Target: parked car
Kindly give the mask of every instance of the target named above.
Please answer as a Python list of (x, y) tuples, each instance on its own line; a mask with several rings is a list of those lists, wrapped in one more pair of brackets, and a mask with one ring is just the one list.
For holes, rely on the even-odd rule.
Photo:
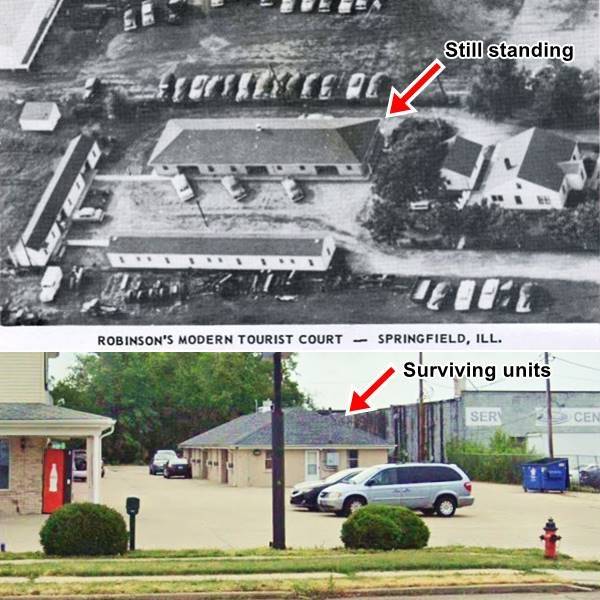
[(298, 97), (301, 89), (304, 76), (302, 73), (293, 73), (289, 78), (286, 84), (285, 92), (286, 96), (291, 98)]
[(319, 83), (321, 79), (321, 74), (315, 72), (309, 74), (306, 78), (302, 87), (300, 97), (303, 99), (310, 99), (316, 96), (319, 90)]
[(579, 485), (585, 486), (592, 487), (596, 489), (600, 489), (600, 465), (592, 464), (579, 470)]
[(273, 74), (269, 69), (265, 69), (259, 76), (257, 80), (253, 95), (253, 100), (261, 100), (270, 98), (270, 94), (273, 82)]
[(210, 78), (207, 74), (201, 74), (194, 77), (191, 83), (189, 92), (188, 96), (189, 100), (195, 102), (200, 101), (204, 94), (205, 88)]
[(133, 31), (137, 29), (136, 12), (131, 6), (127, 6), (123, 14), (123, 28), (125, 32)]
[[(378, 72), (372, 76), (369, 82), (365, 96), (368, 99), (378, 99), (382, 90), (389, 78), (386, 73), (382, 72)], [(358, 9), (358, 3), (357, 5), (357, 11)]]
[(431, 207), (431, 202), (428, 200), (415, 200), (409, 202), (409, 209), (412, 211), (428, 211)]
[(507, 311), (511, 309), (513, 305), (514, 301), (515, 284), (513, 280), (508, 280), (500, 285), (498, 291), (496, 302), (497, 308), (502, 311)]
[(211, 8), (219, 8), (224, 6), (225, 5), (225, 1), (223, 0), (210, 0), (210, 4)]
[(319, 0), (318, 12), (323, 13), (327, 13), (331, 12), (331, 11), (333, 0)]
[(418, 279), (415, 283), (411, 292), (411, 301), (418, 304), (424, 304), (428, 299), (433, 287), (433, 281), (430, 279)]
[[(76, 449), (72, 451), (72, 477), (73, 481), (85, 482), (87, 479), (87, 455), (86, 450), (80, 449)], [(104, 460), (101, 463), (101, 477), (104, 478), (105, 474)]]
[(100, 208), (88, 207), (84, 207), (75, 211), (73, 215), (73, 221), (78, 222), (91, 222), (100, 223), (104, 220), (105, 214), (104, 210)]
[(154, 8), (152, 0), (144, 0), (141, 4), (141, 19), (143, 27), (151, 26), (155, 24)]
[(272, 99), (276, 99), (284, 96), (286, 89), (286, 85), (291, 76), (291, 73), (285, 71), (278, 75), (274, 79), (270, 95)]
[(459, 284), (454, 303), (454, 310), (464, 312), (470, 310), (475, 292), (476, 286), (475, 280), (469, 280), (462, 280)]
[(172, 102), (176, 104), (181, 104), (186, 100), (188, 93), (190, 87), (188, 78), (184, 77), (179, 77), (176, 81), (172, 98)]
[(193, 199), (196, 195), (189, 182), (187, 178), (184, 173), (180, 173), (171, 178), (171, 181), (174, 188), (180, 200), (184, 202)]
[(352, 11), (354, 4), (354, 0), (340, 0), (340, 2), (338, 6), (338, 13), (341, 14), (350, 14)]
[(230, 175), (222, 178), (221, 181), (222, 184), (233, 199), (237, 201), (240, 201), (247, 197), (248, 193), (246, 189), (236, 177)]
[(255, 78), (254, 74), (251, 72), (244, 72), (241, 76), (239, 82), (237, 92), (235, 99), (236, 102), (240, 102), (248, 100), (251, 98), (252, 92), (254, 86)]
[(43, 275), (41, 282), (41, 291), (39, 296), (39, 300), (44, 303), (53, 302), (60, 287), (63, 275), (62, 270), (59, 266), (48, 266)]
[(316, 4), (317, 0), (302, 0), (300, 10), (304, 13), (312, 12)]
[(85, 80), (84, 86), (84, 91), (82, 97), (83, 101), (88, 101), (95, 97), (100, 89), (101, 85), (100, 79), (97, 77), (90, 77)]
[(290, 504), (312, 510), (319, 510), (318, 499), (320, 492), (337, 483), (345, 483), (364, 470), (361, 468), (349, 468), (334, 473), (323, 480), (313, 481), (306, 481), (295, 485), (292, 489), (290, 499)]
[(452, 290), (452, 286), (450, 282), (446, 281), (442, 281), (435, 285), (430, 298), (426, 305), (429, 310), (438, 311), (442, 309), (447, 303), (449, 301)]
[(175, 83), (176, 78), (173, 72), (166, 72), (161, 78), (159, 82), (158, 91), (158, 98), (163, 101), (168, 100), (171, 96)]
[(280, 8), (280, 12), (283, 13), (290, 13), (294, 11), (297, 3), (297, 0), (282, 0)]
[(295, 202), (301, 202), (305, 197), (304, 191), (297, 181), (291, 178), (285, 177), (281, 182), (285, 192), (289, 199)]
[(175, 458), (170, 458), (163, 468), (163, 477), (168, 479), (174, 477), (183, 477), (189, 480), (192, 476), (191, 466), (187, 459), (177, 457)]
[(497, 296), (500, 284), (500, 280), (496, 278), (491, 278), (485, 280), (481, 290), (478, 302), (478, 308), (481, 310), (491, 310), (494, 306)]
[(238, 78), (238, 74), (229, 74), (224, 78), (223, 90), (221, 96), (224, 98), (230, 98), (230, 99), (235, 97), (236, 89)]
[(220, 95), (223, 89), (224, 81), (224, 77), (218, 74), (212, 76), (208, 81), (205, 88), (204, 93), (204, 97), (208, 99), (214, 98)]
[(177, 455), (175, 451), (163, 449), (164, 450), (158, 450), (154, 455), (149, 467), (149, 471), (150, 475), (162, 474), (167, 463), (172, 459), (176, 459)]
[(356, 101), (360, 99), (362, 94), (363, 89), (366, 81), (366, 75), (363, 73), (354, 73), (350, 78), (347, 88), (346, 95), (346, 99), (349, 101)]
[(318, 503), (321, 510), (345, 516), (368, 504), (397, 505), (420, 511), (427, 515), (436, 513), (441, 517), (453, 517), (457, 508), (471, 506), (474, 502), (471, 483), (468, 476), (457, 466), (452, 464), (424, 463), (408, 463), (404, 464), (387, 464), (377, 465), (364, 470), (347, 482), (334, 484), (318, 494)]
[(336, 75), (332, 74), (324, 75), (321, 85), (319, 93), (319, 100), (328, 100), (332, 98), (337, 83), (337, 79)]
[(533, 309), (535, 290), (535, 285), (531, 282), (526, 282), (521, 286), (515, 309), (515, 312), (521, 314), (530, 313)]
[(354, 7), (355, 11), (366, 11), (368, 7), (368, 0), (356, 0), (355, 3)]
[(273, 7), (275, 3), (274, 4), (274, 0), (260, 0), (259, 5), (259, 6), (264, 7)]

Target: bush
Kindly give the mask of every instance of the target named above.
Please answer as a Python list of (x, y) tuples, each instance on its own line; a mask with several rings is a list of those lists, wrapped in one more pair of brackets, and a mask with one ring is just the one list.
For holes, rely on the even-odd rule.
[(423, 519), (407, 508), (390, 506), (367, 505), (354, 513), (343, 523), (341, 539), (347, 548), (362, 549), (392, 550), (397, 549), (419, 549), (426, 546), (430, 535), (429, 530)]
[(127, 550), (128, 537), (124, 518), (116, 511), (106, 506), (89, 503), (76, 503), (63, 506), (51, 515), (40, 530), (40, 541), (45, 553), (49, 555), (68, 556), (88, 556), (124, 554)]

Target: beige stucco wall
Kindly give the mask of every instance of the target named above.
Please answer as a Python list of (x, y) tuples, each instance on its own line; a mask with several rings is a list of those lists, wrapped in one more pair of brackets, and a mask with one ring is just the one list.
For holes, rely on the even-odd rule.
[(0, 353), (0, 402), (14, 403), (25, 402), (42, 403), (47, 401), (47, 394), (45, 388), (45, 353)]
[[(28, 514), (40, 514), (42, 509), (43, 465), (43, 456), (47, 440), (41, 437), (12, 437), (8, 438), (10, 446), (9, 490), (0, 490), (0, 515)], [(21, 439), (25, 440), (25, 448), (21, 449)]]

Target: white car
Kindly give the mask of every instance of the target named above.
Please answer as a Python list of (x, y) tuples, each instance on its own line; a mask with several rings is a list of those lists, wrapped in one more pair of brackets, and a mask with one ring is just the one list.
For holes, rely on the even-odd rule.
[(236, 177), (232, 176), (226, 176), (221, 179), (222, 184), (233, 199), (237, 201), (240, 201), (247, 197), (248, 193), (246, 189)]
[(496, 278), (489, 278), (491, 279), (486, 279), (482, 287), (478, 302), (478, 308), (481, 310), (491, 310), (494, 306), (500, 284), (500, 280)]
[(84, 86), (84, 92), (82, 98), (85, 101), (92, 99), (97, 93), (101, 86), (101, 80), (97, 77), (90, 77), (86, 79)]
[(318, 11), (318, 12), (323, 13), (327, 13), (331, 12), (331, 9), (333, 0), (319, 0)]
[(368, 0), (356, 0), (354, 8), (355, 8), (355, 11), (366, 11), (368, 7)]
[(172, 184), (180, 200), (184, 202), (192, 199), (195, 197), (195, 193), (190, 184), (187, 178), (184, 174), (181, 173), (171, 178)]
[(274, 79), (270, 95), (271, 99), (276, 99), (285, 96), (286, 85), (291, 76), (291, 73), (285, 71), (275, 77)]
[(273, 7), (274, 5), (274, 0), (260, 0), (259, 5), (259, 6), (264, 7)]
[(271, 71), (267, 69), (263, 71), (257, 79), (255, 89), (253, 95), (253, 100), (261, 100), (270, 98), (270, 94), (273, 83), (273, 75)]
[(84, 207), (76, 211), (73, 215), (73, 221), (82, 222), (93, 222), (100, 223), (103, 221), (105, 214), (103, 210), (99, 208), (88, 207)]
[(209, 80), (209, 76), (205, 74), (201, 74), (194, 77), (191, 84), (190, 89), (188, 96), (189, 100), (197, 102), (203, 97), (205, 88)]
[(59, 266), (48, 266), (45, 271), (41, 281), (41, 291), (39, 296), (39, 300), (44, 303), (48, 303), (53, 301), (60, 287), (63, 275), (62, 270)]
[(172, 102), (176, 104), (180, 104), (184, 102), (188, 94), (188, 87), (189, 83), (187, 77), (179, 77), (176, 81), (172, 98)]
[(462, 280), (459, 285), (455, 299), (454, 308), (457, 311), (465, 312), (470, 310), (476, 286), (475, 280)]
[(419, 279), (415, 284), (412, 290), (411, 295), (411, 301), (417, 304), (424, 304), (426, 301), (433, 286), (433, 281), (430, 279)]
[(440, 311), (446, 303), (452, 291), (452, 287), (449, 281), (442, 281), (435, 286), (433, 290), (430, 298), (426, 305), (429, 310), (436, 311)]
[(385, 72), (378, 72), (370, 79), (365, 96), (368, 99), (377, 99), (379, 96), (383, 86), (388, 78)]
[(354, 0), (340, 0), (340, 2), (338, 8), (338, 13), (341, 14), (350, 14), (352, 11), (354, 4)]
[(233, 98), (235, 95), (238, 78), (237, 74), (227, 74), (224, 80), (223, 89), (221, 96), (224, 98)]
[(515, 311), (522, 314), (532, 312), (533, 306), (533, 298), (535, 291), (535, 285), (531, 282), (525, 282), (521, 287), (519, 291), (519, 296), (516, 304)]
[(141, 5), (141, 21), (143, 27), (151, 26), (155, 24), (154, 8), (152, 0), (144, 0)]
[(349, 101), (355, 101), (360, 99), (362, 94), (363, 89), (367, 78), (364, 73), (354, 73), (350, 78), (347, 88), (346, 95), (346, 99)]
[(293, 178), (286, 177), (281, 182), (285, 192), (289, 199), (295, 202), (299, 202), (303, 200), (305, 196), (304, 192), (299, 184)]
[(213, 75), (209, 80), (206, 85), (204, 92), (204, 97), (208, 99), (213, 98), (219, 95), (223, 87), (224, 81), (224, 77), (221, 75)]
[(318, 0), (302, 0), (301, 3), (301, 9), (300, 7), (301, 12), (305, 13), (312, 12), (314, 8), (317, 1)]
[(409, 202), (409, 209), (412, 211), (425, 211), (429, 210), (431, 206), (431, 202), (428, 200), (418, 200), (414, 201)]
[(333, 74), (329, 74), (325, 76), (324, 75), (321, 85), (319, 93), (319, 100), (327, 100), (331, 99), (336, 86), (337, 80), (337, 76)]
[(251, 72), (244, 72), (241, 76), (239, 81), (237, 93), (235, 97), (235, 102), (240, 102), (245, 101), (250, 99), (252, 94), (252, 88), (254, 84), (255, 80), (255, 75)]
[(295, 9), (297, 2), (297, 0), (282, 0), (282, 2), (280, 8), (280, 12), (283, 13), (292, 13)]
[(210, 0), (210, 7), (213, 8), (219, 8), (224, 6), (225, 2), (224, 0)]
[(123, 27), (125, 32), (136, 30), (137, 28), (136, 14), (133, 8), (127, 7), (123, 14)]
[(303, 99), (310, 99), (314, 97), (317, 93), (319, 89), (319, 84), (321, 77), (320, 73), (310, 73), (306, 78), (302, 87), (300, 97)]

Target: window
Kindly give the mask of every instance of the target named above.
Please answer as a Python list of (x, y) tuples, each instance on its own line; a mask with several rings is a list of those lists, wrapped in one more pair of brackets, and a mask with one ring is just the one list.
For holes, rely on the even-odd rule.
[(584, 180), (585, 180), (585, 177), (584, 172), (582, 169), (580, 172), (581, 179)]
[(315, 266), (314, 265), (314, 261), (312, 259), (308, 259), (308, 262), (311, 267)]
[(295, 264), (295, 259), (290, 259), (290, 263), (293, 264)]
[(493, 202), (502, 202), (503, 200), (503, 196), (501, 195), (492, 195), (491, 198)]
[(451, 468), (443, 466), (427, 466), (415, 468), (417, 483), (461, 481), (462, 477), (458, 472)]
[(223, 263), (223, 259), (221, 257), (217, 257), (219, 258), (217, 259), (219, 263)]
[(346, 170), (348, 171), (352, 171), (353, 169), (354, 168), (350, 165), (346, 165)]
[(329, 248), (327, 248), (326, 251), (329, 256), (331, 256), (331, 249)]
[(212, 258), (208, 257), (207, 256), (207, 261), (208, 263), (212, 263)]
[(123, 256), (119, 256), (119, 260), (122, 265), (123, 263), (124, 265), (125, 261)]
[(152, 262), (152, 258), (151, 256), (147, 256), (147, 262)]
[(348, 468), (357, 468), (359, 465), (359, 451), (357, 450), (348, 450)]
[(264, 266), (268, 265), (267, 264), (266, 260), (263, 258), (261, 258), (261, 264)]
[(283, 167), (280, 165), (276, 165), (276, 170), (281, 171), (283, 170)]
[(521, 205), (523, 204), (521, 196), (517, 195), (515, 197), (515, 202), (517, 205)]
[(242, 264), (242, 262), (240, 258), (236, 258), (236, 261), (239, 266), (243, 265)]
[(136, 256), (136, 258), (137, 262), (141, 262), (141, 258), (140, 256)]
[(332, 165), (324, 165), (322, 166), (317, 166), (316, 165), (315, 170), (318, 175), (327, 175), (332, 176), (339, 175), (339, 172), (337, 167)]
[(189, 261), (190, 265), (194, 265), (195, 263), (194, 264), (194, 260), (191, 256), (189, 259)]
[(561, 187), (561, 191), (564, 193), (566, 193), (566, 187), (564, 183)]
[(547, 196), (537, 196), (538, 202), (541, 205), (550, 205), (550, 198)]
[(272, 470), (272, 451), (270, 450), (266, 450), (265, 453), (265, 470)]
[(279, 262), (280, 264), (284, 264), (284, 260), (283, 258), (279, 258)]
[(516, 185), (517, 189), (522, 189), (522, 185), (521, 184), (517, 182)]
[(213, 166), (209, 165), (207, 165), (207, 170), (211, 173), (213, 173), (215, 170)]
[(397, 473), (398, 469), (392, 468), (388, 468), (377, 473), (370, 481), (372, 486), (393, 485), (397, 483)]
[(170, 264), (170, 259), (167, 257), (165, 257), (165, 262), (166, 264)]
[(9, 489), (9, 479), (10, 457), (10, 448), (8, 440), (0, 440), (0, 490), (4, 490)]
[(307, 168), (303, 165), (299, 165), (299, 170), (301, 171), (305, 171), (306, 169)]
[(234, 166), (230, 166), (230, 171), (235, 173), (236, 171), (237, 173), (237, 168)]
[(268, 170), (266, 166), (260, 165), (250, 165), (246, 167), (246, 171), (248, 175), (268, 175)]

